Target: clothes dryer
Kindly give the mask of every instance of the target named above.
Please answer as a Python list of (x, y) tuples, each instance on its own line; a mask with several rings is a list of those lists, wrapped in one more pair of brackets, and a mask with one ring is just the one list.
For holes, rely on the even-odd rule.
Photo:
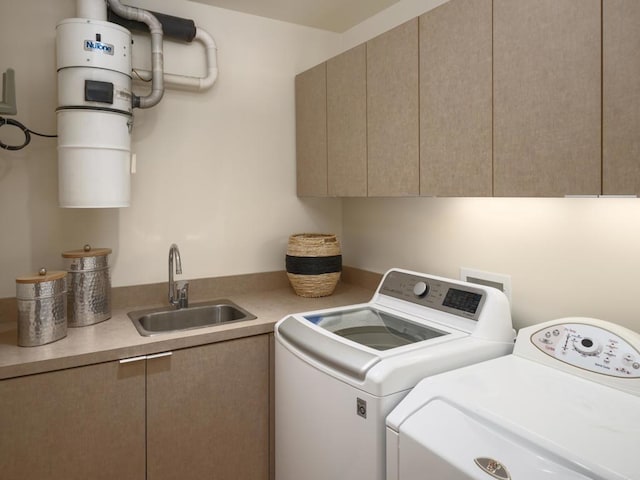
[(617, 325), (596, 319), (572, 317), (520, 329), (513, 354), (423, 379), (387, 418), (387, 480), (493, 480), (588, 480), (639, 480), (640, 473), (640, 335)]

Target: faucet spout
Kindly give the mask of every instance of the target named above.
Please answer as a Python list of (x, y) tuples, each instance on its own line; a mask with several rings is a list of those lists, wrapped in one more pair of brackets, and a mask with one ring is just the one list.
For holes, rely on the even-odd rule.
[(182, 267), (180, 253), (177, 245), (175, 243), (170, 246), (168, 261), (168, 272), (169, 276), (168, 283), (168, 299), (170, 304), (177, 306), (178, 309), (188, 307), (188, 282), (174, 282), (174, 258), (175, 260), (175, 274), (182, 274)]

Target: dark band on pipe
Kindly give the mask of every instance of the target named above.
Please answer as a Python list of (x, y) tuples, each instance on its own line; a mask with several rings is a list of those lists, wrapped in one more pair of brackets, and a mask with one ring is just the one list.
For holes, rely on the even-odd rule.
[[(190, 43), (195, 38), (196, 32), (196, 26), (193, 20), (177, 17), (156, 12), (150, 11), (158, 20), (162, 24), (163, 32), (163, 36), (174, 39)], [(149, 32), (149, 27), (144, 23), (120, 17), (110, 9), (108, 11), (108, 21), (122, 26), (128, 29), (143, 32)]]

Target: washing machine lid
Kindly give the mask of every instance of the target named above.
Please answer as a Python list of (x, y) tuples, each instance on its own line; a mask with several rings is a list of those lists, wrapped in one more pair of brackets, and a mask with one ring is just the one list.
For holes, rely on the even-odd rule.
[(360, 308), (349, 310), (322, 312), (303, 316), (304, 319), (334, 334), (365, 346), (382, 351), (450, 334), (443, 330), (417, 323), (370, 306), (365, 306)]
[(516, 356), (509, 355), (423, 380), (388, 418), (387, 425), (399, 427), (399, 471), (401, 480), (413, 478), (408, 470), (431, 458), (430, 468), (450, 469), (461, 472), (458, 478), (485, 479), (492, 478), (522, 480), (552, 478), (575, 479), (636, 480), (640, 471), (640, 458), (636, 451), (640, 441), (640, 398), (630, 394)]
[[(380, 312), (376, 319), (379, 323), (377, 330), (364, 322), (367, 317), (374, 315), (372, 306), (362, 306), (355, 309), (335, 310), (286, 317), (277, 324), (276, 329), (277, 334), (298, 351), (316, 360), (325, 366), (359, 381), (364, 381), (369, 371), (390, 354), (415, 346), (432, 346), (444, 339), (456, 339), (468, 337), (467, 333), (450, 330), (441, 330), (387, 313)], [(388, 347), (393, 343), (402, 344), (384, 350), (383, 348), (359, 347), (368, 344), (380, 347)], [(387, 324), (380, 322), (379, 318), (385, 318)], [(393, 325), (392, 332), (387, 325)], [(403, 329), (411, 333), (403, 333)], [(329, 329), (336, 330), (333, 334)]]

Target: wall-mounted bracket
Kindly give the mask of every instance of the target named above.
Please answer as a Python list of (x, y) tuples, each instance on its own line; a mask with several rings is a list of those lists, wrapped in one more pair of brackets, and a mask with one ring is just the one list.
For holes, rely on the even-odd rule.
[(9, 68), (2, 76), (3, 83), (2, 84), (2, 96), (0, 104), (0, 114), (12, 115), (16, 115), (17, 111), (15, 91), (15, 75), (14, 70)]

